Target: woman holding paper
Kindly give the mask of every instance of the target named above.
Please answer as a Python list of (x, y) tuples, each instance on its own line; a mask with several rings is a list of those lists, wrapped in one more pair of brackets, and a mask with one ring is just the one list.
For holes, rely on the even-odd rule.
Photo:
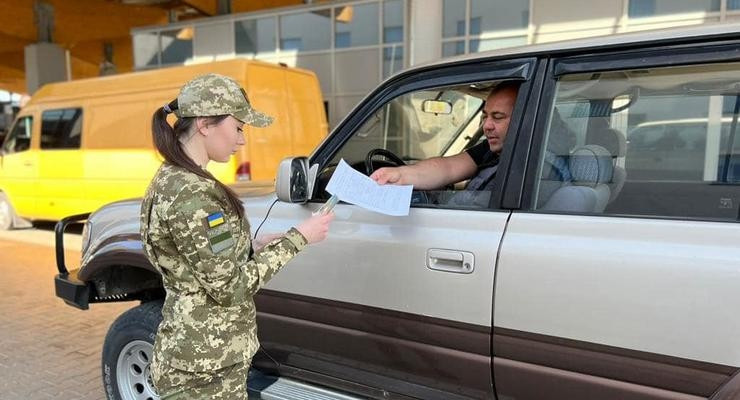
[[(161, 274), (166, 293), (161, 322), (155, 341), (151, 370), (153, 383), (162, 399), (247, 399), (246, 379), (251, 359), (258, 348), (255, 307), (252, 296), (291, 259), (308, 244), (316, 243), (326, 238), (333, 214), (313, 216), (255, 251), (248, 222), (241, 201), (231, 189), (213, 177), (205, 168), (210, 161), (225, 162), (244, 143), (243, 126), (265, 127), (272, 122), (272, 118), (252, 108), (244, 90), (233, 80), (222, 75), (210, 74), (195, 78), (184, 85), (176, 99), (160, 108), (153, 115), (153, 140), (164, 161), (147, 190), (141, 209), (141, 236), (147, 258)], [(172, 112), (177, 118), (172, 127), (165, 118)]]

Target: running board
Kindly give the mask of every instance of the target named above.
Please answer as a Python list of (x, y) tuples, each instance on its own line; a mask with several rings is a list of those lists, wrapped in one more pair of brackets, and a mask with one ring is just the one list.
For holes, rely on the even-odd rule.
[(254, 370), (250, 372), (248, 382), (248, 392), (250, 400), (359, 400), (363, 398), (357, 397), (315, 386), (298, 381), (282, 377), (277, 377), (263, 374)]

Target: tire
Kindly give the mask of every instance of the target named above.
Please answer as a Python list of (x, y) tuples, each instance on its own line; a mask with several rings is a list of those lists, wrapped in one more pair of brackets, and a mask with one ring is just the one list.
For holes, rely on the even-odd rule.
[(13, 226), (13, 222), (15, 218), (15, 213), (12, 206), (4, 193), (0, 193), (0, 230), (10, 230)]
[(118, 317), (111, 326), (105, 338), (102, 355), (102, 373), (104, 389), (108, 400), (159, 400), (151, 380), (149, 369), (155, 336), (159, 325), (162, 319), (161, 312), (163, 301), (159, 300), (142, 304), (125, 312)]

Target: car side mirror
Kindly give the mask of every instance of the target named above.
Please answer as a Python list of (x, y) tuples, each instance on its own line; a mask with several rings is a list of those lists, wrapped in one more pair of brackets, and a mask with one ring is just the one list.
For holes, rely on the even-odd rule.
[(277, 197), (281, 201), (293, 203), (305, 203), (312, 197), (313, 185), (316, 177), (317, 165), (310, 167), (307, 157), (290, 157), (282, 160), (279, 166), (275, 184)]

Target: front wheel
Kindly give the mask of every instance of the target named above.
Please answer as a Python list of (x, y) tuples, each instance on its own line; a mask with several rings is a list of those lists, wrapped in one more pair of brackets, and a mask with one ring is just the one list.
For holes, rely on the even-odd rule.
[(10, 229), (13, 225), (13, 221), (15, 216), (14, 211), (7, 197), (4, 193), (0, 193), (0, 230), (6, 230)]
[(158, 327), (162, 319), (161, 312), (163, 301), (154, 301), (139, 305), (125, 312), (118, 317), (111, 326), (104, 341), (102, 359), (102, 372), (104, 388), (108, 400), (159, 400), (152, 382), (149, 367), (151, 361), (154, 341)]

